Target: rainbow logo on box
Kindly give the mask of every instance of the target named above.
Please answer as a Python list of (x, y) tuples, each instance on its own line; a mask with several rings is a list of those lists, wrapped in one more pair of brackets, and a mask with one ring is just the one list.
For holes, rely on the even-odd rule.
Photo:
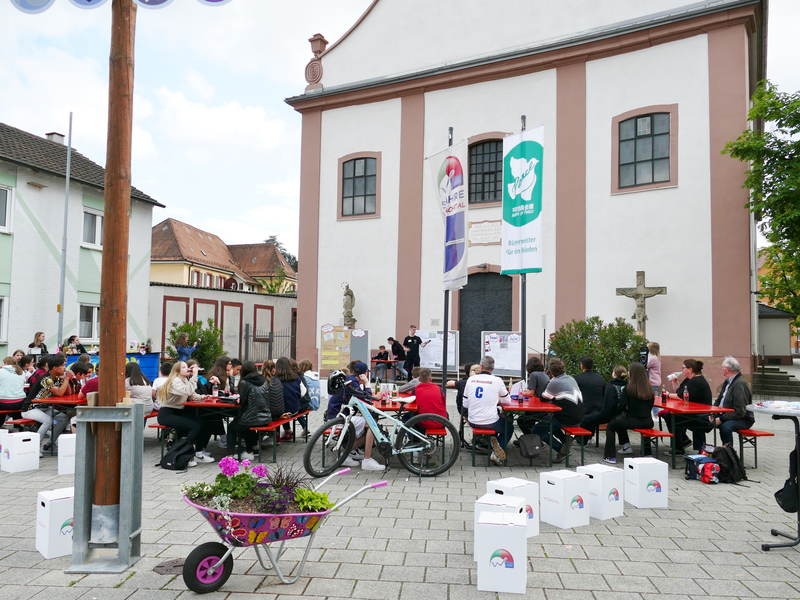
[(662, 491), (662, 487), (660, 483), (656, 480), (652, 480), (647, 484), (646, 488), (647, 492), (654, 492), (659, 493)]
[(616, 488), (612, 488), (609, 493), (608, 498), (609, 502), (614, 502), (619, 501), (620, 497), (619, 492)]
[(571, 503), (571, 507), (574, 511), (575, 510), (583, 509), (585, 505), (584, 501), (580, 495), (576, 495), (572, 500)]
[(514, 568), (514, 561), (512, 555), (507, 550), (503, 549), (497, 549), (492, 555), (490, 559), (490, 564), (494, 567), (500, 567), (505, 566), (505, 568)]
[(533, 519), (534, 517), (534, 513), (532, 508), (530, 505), (526, 505), (526, 514), (528, 519)]
[(72, 535), (73, 531), (73, 518), (70, 518), (64, 522), (61, 527), (60, 532), (62, 536)]

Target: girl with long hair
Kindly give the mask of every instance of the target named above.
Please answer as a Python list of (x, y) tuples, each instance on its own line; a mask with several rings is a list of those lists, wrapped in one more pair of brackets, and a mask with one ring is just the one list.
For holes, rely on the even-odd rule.
[(192, 353), (196, 350), (200, 340), (196, 340), (193, 345), (190, 346), (189, 341), (188, 334), (184, 332), (179, 335), (175, 341), (175, 346), (179, 361), (186, 361), (191, 357)]
[(142, 372), (139, 363), (135, 362), (130, 362), (126, 365), (125, 372), (125, 388), (130, 394), (131, 401), (136, 404), (143, 404), (145, 418), (153, 411), (153, 400), (154, 392), (152, 387), (152, 383)]
[(229, 379), (231, 375), (232, 367), (231, 359), (227, 356), (223, 355), (223, 356), (218, 357), (209, 373), (207, 378), (209, 383), (213, 385), (215, 383), (219, 386), (219, 390), (231, 392)]
[(265, 360), (262, 365), (262, 373), (269, 385), (269, 403), (272, 420), (278, 420), (286, 412), (285, 407), (283, 390), (283, 386), (281, 382), (275, 374), (275, 363), (271, 360)]
[[(606, 441), (603, 461), (610, 464), (616, 464), (617, 460), (616, 456), (615, 433), (619, 438), (619, 442), (622, 447), (618, 453), (623, 454), (632, 454), (628, 431), (630, 429), (648, 429), (653, 427), (652, 410), (654, 402), (653, 389), (649, 382), (645, 368), (640, 363), (636, 362), (628, 366), (629, 382), (622, 390), (621, 404), (624, 411), (608, 423), (606, 431)], [(644, 445), (644, 455), (651, 455), (650, 439), (646, 437)]]
[[(34, 352), (37, 354), (44, 355), (48, 354), (47, 346), (44, 344), (45, 336), (44, 332), (38, 331), (35, 335), (33, 341), (29, 346), (30, 349), (39, 349), (39, 352)], [(31, 354), (35, 354), (32, 351)]]
[[(290, 358), (282, 357), (276, 361), (275, 375), (282, 382), (285, 408), (286, 413), (294, 414), (308, 409), (310, 404), (308, 393), (308, 385), (303, 375), (299, 374), (292, 366)], [(293, 437), (290, 423), (285, 423), (283, 427), (284, 433), (280, 440), (291, 441)], [(307, 430), (307, 418), (301, 416), (298, 420), (303, 429), (303, 435)]]
[(242, 454), (243, 459), (253, 460), (255, 447), (258, 441), (258, 434), (249, 428), (268, 425), (272, 420), (269, 404), (270, 385), (266, 378), (259, 372), (255, 364), (251, 361), (245, 361), (242, 366), (239, 390), (242, 415), (229, 423), (227, 437), (227, 448), (229, 456), (235, 453), (239, 436), (243, 438), (245, 443), (245, 450)]

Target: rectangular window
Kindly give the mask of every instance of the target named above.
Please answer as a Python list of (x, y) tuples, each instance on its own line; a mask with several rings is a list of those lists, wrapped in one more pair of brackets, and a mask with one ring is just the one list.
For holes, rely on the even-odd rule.
[(670, 181), (670, 113), (655, 113), (631, 118), (619, 123), (619, 188), (648, 185)]
[(191, 273), (191, 278), (190, 285), (197, 286), (199, 286), (199, 272), (192, 270)]
[(83, 245), (102, 249), (103, 231), (103, 223), (104, 217), (102, 212), (94, 210), (88, 209), (84, 207), (83, 232)]
[(471, 145), (469, 149), (469, 203), (497, 202), (502, 201), (503, 157), (502, 140), (491, 140)]
[(0, 296), (0, 342), (7, 342), (7, 320), (8, 322), (7, 314), (8, 306), (9, 302), (8, 297), (4, 297)]
[(361, 155), (350, 155), (339, 159), (339, 219), (374, 217), (380, 217), (380, 153), (365, 153)]
[(89, 305), (80, 305), (79, 314), (79, 337), (83, 340), (87, 340), (93, 342), (99, 342), (100, 323), (99, 318), (99, 306)]
[(10, 227), (10, 209), (11, 197), (10, 190), (4, 188), (0, 188), (0, 231), (9, 231)]
[(212, 286), (212, 275), (210, 274), (205, 274), (205, 287), (211, 288)]

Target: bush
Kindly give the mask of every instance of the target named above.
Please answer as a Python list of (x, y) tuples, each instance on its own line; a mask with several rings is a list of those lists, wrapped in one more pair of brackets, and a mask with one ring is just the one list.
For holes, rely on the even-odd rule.
[(556, 333), (555, 337), (551, 342), (551, 349), (564, 361), (567, 373), (574, 376), (581, 372), (580, 363), (582, 357), (588, 354), (594, 361), (595, 370), (607, 380), (612, 379), (613, 369), (618, 363), (627, 367), (632, 362), (638, 362), (640, 348), (647, 344), (643, 336), (637, 335), (636, 330), (621, 317), (606, 325), (599, 317), (595, 316), (583, 321), (574, 321), (564, 324)]
[(193, 344), (195, 340), (200, 339), (201, 341), (192, 356), (204, 369), (210, 370), (218, 357), (226, 354), (222, 341), (222, 330), (216, 327), (213, 320), (209, 318), (205, 326), (202, 322), (178, 324), (174, 322), (168, 337), (167, 346), (165, 350), (172, 360), (176, 360), (178, 355), (174, 345), (180, 333), (187, 333), (189, 338), (189, 345)]

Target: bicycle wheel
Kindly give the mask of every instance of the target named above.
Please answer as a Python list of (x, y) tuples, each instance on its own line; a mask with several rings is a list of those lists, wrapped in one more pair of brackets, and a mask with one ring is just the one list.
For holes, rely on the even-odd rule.
[[(307, 473), (313, 477), (323, 477), (332, 473), (343, 463), (350, 453), (355, 441), (355, 428), (351, 422), (345, 431), (342, 427), (345, 421), (344, 417), (338, 417), (320, 426), (309, 439), (303, 457), (303, 464)], [(342, 436), (344, 436), (337, 451), (336, 447)], [(331, 434), (333, 427), (335, 431)]]
[[(403, 466), (414, 474), (427, 477), (434, 476), (448, 471), (456, 461), (460, 450), (460, 440), (456, 427), (446, 418), (433, 414), (414, 415), (405, 425), (411, 429), (423, 421), (433, 421), (437, 423), (437, 428), (418, 429), (424, 435), (422, 439), (410, 434), (405, 430), (398, 430), (395, 442), (395, 449), (399, 451), (398, 458)], [(420, 464), (415, 464), (410, 448), (418, 447), (427, 441), (427, 449), (418, 451), (417, 459)]]

